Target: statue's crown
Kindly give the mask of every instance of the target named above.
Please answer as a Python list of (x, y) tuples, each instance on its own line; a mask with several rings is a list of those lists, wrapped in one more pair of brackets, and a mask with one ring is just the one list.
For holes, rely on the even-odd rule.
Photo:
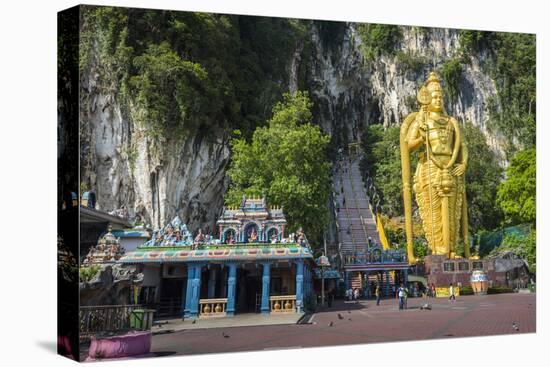
[(435, 90), (441, 91), (442, 89), (439, 78), (438, 78), (437, 74), (433, 71), (431, 72), (430, 72), (429, 76), (425, 84), (427, 88), (430, 92), (437, 91)]

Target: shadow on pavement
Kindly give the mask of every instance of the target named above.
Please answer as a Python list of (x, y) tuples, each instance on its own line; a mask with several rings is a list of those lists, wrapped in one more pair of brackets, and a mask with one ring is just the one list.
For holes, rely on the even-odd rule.
[(318, 306), (314, 313), (332, 312), (358, 310), (366, 309), (367, 305), (358, 301), (336, 301), (332, 303), (332, 307), (324, 306)]

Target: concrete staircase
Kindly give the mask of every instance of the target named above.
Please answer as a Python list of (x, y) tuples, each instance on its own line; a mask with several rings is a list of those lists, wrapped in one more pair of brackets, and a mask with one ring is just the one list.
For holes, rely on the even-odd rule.
[(372, 213), (369, 207), (369, 202), (364, 183), (359, 168), (359, 159), (357, 158), (350, 162), (346, 159), (338, 165), (336, 172), (333, 176), (333, 183), (337, 210), (337, 220), (339, 228), (339, 233), (340, 251), (343, 256), (366, 252), (368, 244), (369, 236), (373, 242), (380, 244), (381, 242)]

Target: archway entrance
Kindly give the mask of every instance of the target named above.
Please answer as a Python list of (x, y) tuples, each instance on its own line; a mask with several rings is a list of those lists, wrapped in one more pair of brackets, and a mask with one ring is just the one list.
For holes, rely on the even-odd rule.
[(241, 313), (249, 313), (260, 312), (262, 288), (261, 270), (261, 266), (256, 267), (252, 266), (248, 266), (246, 267), (237, 269), (237, 278), (236, 301), (236, 312)]

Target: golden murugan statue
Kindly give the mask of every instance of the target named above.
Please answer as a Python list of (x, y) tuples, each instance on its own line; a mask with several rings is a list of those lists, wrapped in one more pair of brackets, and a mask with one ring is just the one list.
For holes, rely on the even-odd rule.
[(470, 258), (468, 238), (468, 224), (464, 175), (468, 158), (468, 152), (457, 120), (447, 115), (444, 108), (442, 88), (435, 72), (431, 72), (428, 79), (418, 92), (417, 99), (421, 106), (420, 111), (409, 114), (405, 119), (400, 130), (400, 140), (405, 216), (405, 225), (407, 240), (407, 250), (409, 262), (414, 263), (413, 242), (412, 207), (410, 153), (416, 150), (420, 150), (418, 163), (414, 177), (413, 189), (415, 193), (424, 232), (432, 253), (436, 255), (444, 255), (451, 258), (456, 256), (456, 247), (459, 242), (461, 228), (465, 257)]

